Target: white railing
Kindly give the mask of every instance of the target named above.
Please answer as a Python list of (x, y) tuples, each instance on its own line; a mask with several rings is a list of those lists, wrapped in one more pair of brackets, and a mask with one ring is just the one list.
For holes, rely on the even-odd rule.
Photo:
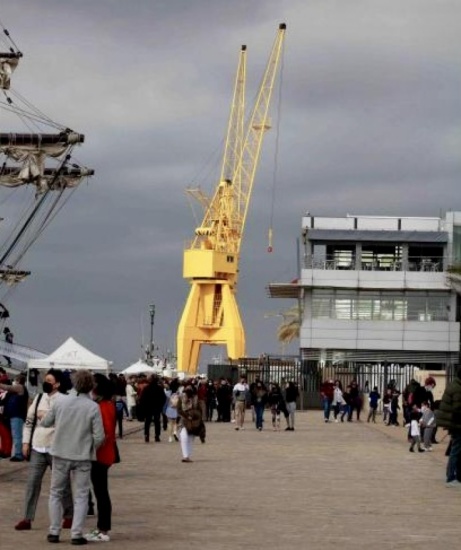
[(444, 272), (444, 258), (409, 257), (407, 261), (387, 259), (380, 259), (373, 260), (363, 259), (360, 261), (353, 260), (349, 261), (336, 259), (331, 259), (323, 257), (304, 256), (304, 269), (336, 270), (383, 271), (403, 271), (426, 272)]

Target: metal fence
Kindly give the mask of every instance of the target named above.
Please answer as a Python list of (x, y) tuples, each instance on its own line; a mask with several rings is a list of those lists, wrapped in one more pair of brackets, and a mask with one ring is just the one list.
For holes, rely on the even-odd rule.
[(381, 395), (390, 384), (402, 391), (414, 376), (419, 367), (411, 365), (387, 364), (373, 364), (355, 363), (344, 366), (333, 366), (319, 367), (317, 361), (301, 360), (297, 357), (276, 357), (266, 356), (258, 358), (243, 358), (235, 362), (223, 365), (209, 365), (208, 376), (214, 379), (222, 377), (229, 378), (234, 384), (240, 376), (245, 376), (249, 384), (253, 383), (258, 377), (266, 384), (276, 382), (282, 385), (286, 382), (292, 381), (298, 386), (300, 393), (298, 409), (313, 409), (321, 407), (320, 394), (320, 386), (324, 380), (340, 380), (344, 389), (354, 378), (363, 392), (370, 391), (376, 386)]
[[(421, 370), (418, 366), (405, 363), (371, 363), (350, 361), (345, 365), (320, 367), (318, 360), (310, 359), (301, 359), (297, 356), (264, 356), (256, 358), (245, 358), (224, 364), (214, 364), (208, 365), (208, 378), (215, 380), (221, 378), (228, 378), (234, 385), (238, 380), (240, 376), (245, 376), (250, 385), (258, 378), (266, 384), (276, 382), (283, 386), (287, 381), (292, 381), (298, 386), (300, 393), (298, 404), (298, 409), (303, 410), (321, 408), (320, 389), (322, 382), (326, 380), (340, 380), (344, 389), (354, 378), (363, 392), (370, 391), (376, 386), (382, 396), (388, 386), (392, 385), (402, 392), (412, 379), (416, 377), (416, 373)], [(454, 361), (446, 365), (446, 383), (452, 382), (461, 365)]]

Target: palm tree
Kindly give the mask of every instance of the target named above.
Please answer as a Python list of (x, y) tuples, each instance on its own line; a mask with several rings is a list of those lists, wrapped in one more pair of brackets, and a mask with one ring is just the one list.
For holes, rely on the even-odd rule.
[(279, 315), (283, 317), (283, 320), (277, 330), (277, 337), (279, 341), (284, 345), (290, 343), (294, 340), (300, 336), (301, 316), (301, 312), (298, 305), (291, 308), (280, 313)]

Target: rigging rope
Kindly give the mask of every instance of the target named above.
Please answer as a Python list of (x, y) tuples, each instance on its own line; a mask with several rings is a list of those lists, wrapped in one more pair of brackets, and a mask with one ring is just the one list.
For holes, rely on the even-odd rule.
[(48, 189), (44, 192), (42, 196), (37, 203), (20, 230), (11, 244), (3, 255), (0, 259), (0, 266), (4, 264), (5, 261), (12, 252), (31, 223), (36, 214), (45, 202), (52, 187), (54, 183), (67, 163), (71, 157), (68, 153), (61, 163), (61, 164), (54, 175), (50, 185)]
[(16, 50), (17, 53), (20, 53), (20, 51), (18, 47), (10, 35), (9, 31), (6, 28), (3, 24), (1, 20), (0, 21), (0, 25), (2, 28), (4, 33), (8, 40)]

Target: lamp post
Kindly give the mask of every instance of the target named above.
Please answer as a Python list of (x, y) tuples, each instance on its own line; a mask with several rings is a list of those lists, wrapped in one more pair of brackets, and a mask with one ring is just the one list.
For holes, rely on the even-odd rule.
[(151, 367), (153, 363), (154, 342), (153, 335), (154, 326), (155, 312), (155, 305), (151, 304), (150, 306), (149, 304), (150, 324), (150, 340), (148, 358), (148, 363)]

